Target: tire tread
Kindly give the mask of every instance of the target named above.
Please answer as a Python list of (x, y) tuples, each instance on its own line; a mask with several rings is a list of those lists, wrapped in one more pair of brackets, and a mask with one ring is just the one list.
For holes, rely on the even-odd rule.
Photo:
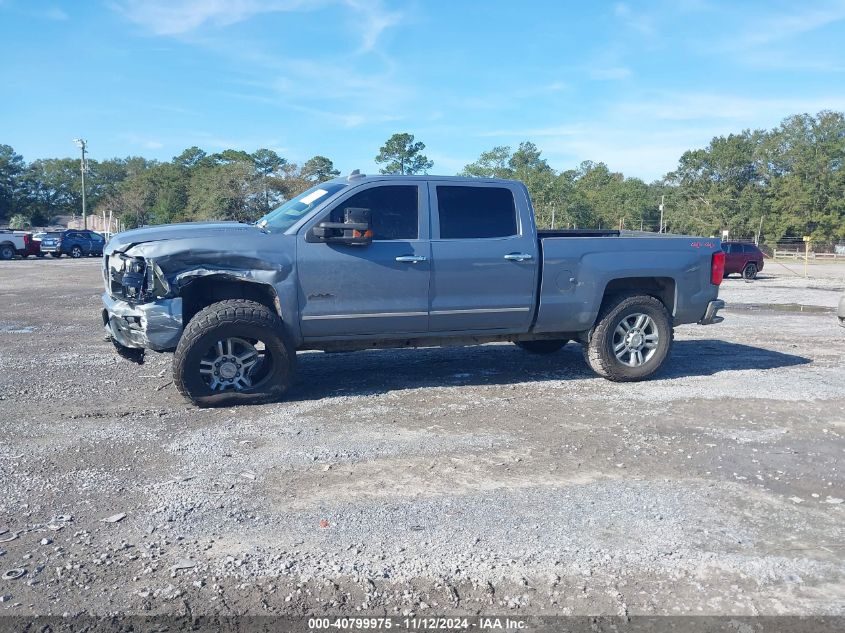
[(589, 342), (582, 347), (586, 363), (599, 375), (614, 382), (627, 382), (639, 380), (646, 378), (659, 369), (663, 362), (651, 372), (641, 377), (633, 377), (621, 371), (616, 360), (607, 357), (602, 343), (613, 320), (609, 318), (612, 314), (636, 305), (646, 304), (663, 312), (669, 329), (669, 345), (666, 356), (670, 353), (674, 337), (674, 330), (670, 313), (660, 300), (650, 295), (622, 295), (604, 303), (596, 320), (596, 324), (591, 333)]
[[(275, 330), (284, 338), (284, 324), (280, 317), (267, 306), (247, 299), (226, 299), (212, 304), (199, 311), (190, 321), (184, 329), (173, 358), (173, 372), (174, 384), (181, 395), (195, 404), (202, 405), (204, 403), (191, 394), (183, 380), (188, 355), (187, 351), (204, 335), (211, 329), (223, 325), (234, 325), (266, 327)], [(276, 389), (264, 395), (256, 395), (250, 398), (250, 403), (259, 404), (277, 400), (286, 389), (286, 385), (281, 389)], [(289, 353), (290, 375), (293, 376), (295, 352), (286, 340)]]

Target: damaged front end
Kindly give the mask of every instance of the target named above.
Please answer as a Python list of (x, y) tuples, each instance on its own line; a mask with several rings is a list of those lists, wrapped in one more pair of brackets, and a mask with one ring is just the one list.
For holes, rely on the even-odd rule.
[[(216, 301), (233, 298), (248, 298), (272, 305), (277, 299), (275, 287), (280, 286), (293, 270), (294, 236), (272, 235), (255, 226), (231, 222), (174, 224), (140, 228), (115, 235), (104, 250), (103, 267), (104, 287), (102, 318), (107, 332), (120, 351), (146, 349), (157, 351), (175, 351), (188, 320), (202, 308)], [(291, 306), (295, 299), (295, 288), (288, 283)]]
[(167, 280), (155, 261), (131, 256), (121, 252), (114, 252), (104, 257), (104, 279), (106, 292), (102, 296), (103, 305), (102, 318), (107, 333), (118, 345), (128, 348), (147, 348), (157, 351), (167, 351), (175, 349), (182, 332), (182, 298), (169, 296), (170, 288)]

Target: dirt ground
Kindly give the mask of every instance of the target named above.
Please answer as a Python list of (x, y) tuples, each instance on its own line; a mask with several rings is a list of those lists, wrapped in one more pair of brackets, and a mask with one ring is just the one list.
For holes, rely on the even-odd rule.
[(658, 378), (639, 384), (612, 384), (589, 373), (576, 343), (549, 357), (534, 357), (508, 344), (446, 349), (300, 354), (298, 382), (286, 403), (206, 411), (183, 402), (170, 381), (170, 355), (150, 353), (142, 366), (118, 358), (104, 339), (99, 316), (100, 262), (62, 260), (0, 262), (0, 574), (22, 568), (22, 576), (0, 580), (0, 614), (447, 614), (845, 614), (843, 451), (845, 447), (845, 332), (832, 313), (845, 284), (845, 266), (814, 265), (808, 281), (773, 263), (756, 282), (726, 279), (721, 296), (731, 304), (721, 325), (678, 327), (672, 357)]

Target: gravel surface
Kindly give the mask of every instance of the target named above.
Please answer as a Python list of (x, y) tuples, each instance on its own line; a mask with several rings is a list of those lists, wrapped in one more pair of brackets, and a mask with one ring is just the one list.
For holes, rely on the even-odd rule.
[(590, 374), (575, 343), (553, 356), (535, 357), (510, 346), (299, 355), (299, 379), (286, 403), (204, 411), (183, 402), (170, 381), (170, 355), (150, 353), (142, 366), (118, 358), (103, 337), (99, 319), (100, 274), (97, 261), (30, 260), (0, 263), (0, 578), (0, 613), (23, 615), (76, 613), (231, 614), (369, 613), (676, 614), (845, 614), (843, 439), (845, 412), (845, 334), (831, 311), (845, 285), (845, 267), (828, 266), (809, 280), (769, 263), (759, 281), (726, 280), (721, 296), (730, 303), (720, 326), (679, 326), (673, 354), (659, 377), (643, 384), (613, 384)]

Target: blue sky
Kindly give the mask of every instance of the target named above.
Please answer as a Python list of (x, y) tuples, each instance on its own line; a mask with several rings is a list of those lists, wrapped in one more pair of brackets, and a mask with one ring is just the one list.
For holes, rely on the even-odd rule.
[(4, 41), (0, 73), (0, 143), (10, 144), (27, 158), (76, 155), (71, 138), (85, 136), (93, 158), (134, 155), (168, 159), (195, 144), (209, 151), (269, 147), (295, 162), (319, 153), (330, 157), (344, 173), (356, 168), (374, 172), (378, 148), (393, 131), (411, 132), (425, 143), (436, 173), (452, 174), (490, 147), (533, 140), (556, 169), (568, 169), (587, 159), (606, 162), (612, 169), (650, 180), (673, 168), (684, 149), (705, 146), (712, 136), (748, 128), (773, 127), (788, 114), (845, 108), (845, 1), (718, 2), (714, 0), (658, 0), (643, 2), (599, 2), (466, 0), (393, 2), (374, 0), (125, 0), (59, 2), (0, 0), (0, 40)]

